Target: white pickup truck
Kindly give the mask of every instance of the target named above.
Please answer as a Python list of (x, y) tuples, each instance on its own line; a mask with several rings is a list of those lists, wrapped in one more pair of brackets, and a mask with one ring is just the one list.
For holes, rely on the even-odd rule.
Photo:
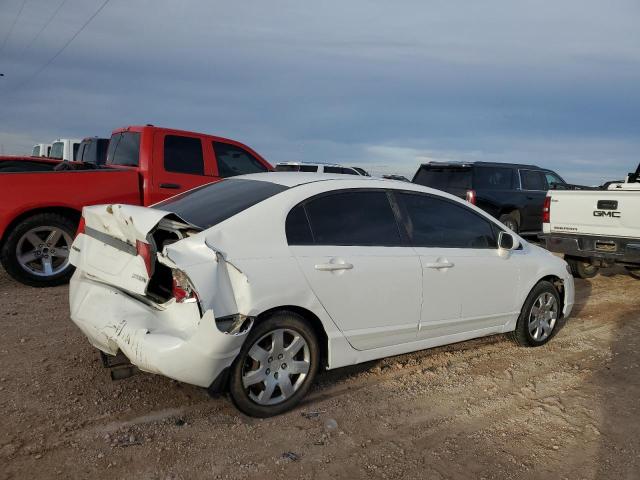
[(624, 266), (633, 277), (640, 279), (640, 164), (635, 173), (630, 173), (625, 182), (611, 182), (602, 187), (571, 190), (550, 190), (547, 195), (543, 212), (543, 233), (540, 237), (545, 247), (552, 252), (563, 253), (575, 277), (588, 278), (595, 276), (600, 268), (619, 264)]
[(81, 139), (73, 139), (63, 138), (61, 139), (55, 140), (52, 144), (50, 152), (48, 157), (60, 159), (67, 161), (75, 161), (77, 152), (82, 141)]

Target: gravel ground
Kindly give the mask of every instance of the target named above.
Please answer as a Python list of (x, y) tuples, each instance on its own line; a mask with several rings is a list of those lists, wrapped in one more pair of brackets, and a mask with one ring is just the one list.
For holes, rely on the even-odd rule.
[(0, 339), (0, 478), (108, 478), (121, 479), (264, 478), (405, 478), (454, 479), (483, 478), (640, 479), (640, 310), (640, 282), (614, 270), (589, 281), (577, 281), (577, 303), (574, 315), (550, 344), (538, 349), (521, 349), (500, 335), (321, 374), (307, 400), (294, 411), (276, 418), (260, 420), (240, 415), (225, 397), (210, 398), (203, 390), (149, 374), (142, 374), (113, 383), (95, 351), (68, 319), (67, 288), (35, 289), (19, 285), (0, 273), (0, 320), (3, 333)]

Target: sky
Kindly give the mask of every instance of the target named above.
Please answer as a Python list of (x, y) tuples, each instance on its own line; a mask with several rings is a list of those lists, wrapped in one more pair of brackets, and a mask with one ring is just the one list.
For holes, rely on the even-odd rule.
[(419, 0), (379, 1), (228, 1), (110, 0), (61, 54), (57, 54), (105, 0), (0, 0), (0, 118), (0, 153), (29, 153), (33, 144), (63, 137), (108, 136), (114, 128), (145, 123), (230, 137), (249, 145), (270, 161), (319, 161), (361, 166), (375, 173), (395, 173), (412, 177), (420, 163), (434, 160), (519, 162), (551, 168), (573, 183), (594, 184), (622, 177), (640, 163), (640, 2), (634, 0), (496, 1)]

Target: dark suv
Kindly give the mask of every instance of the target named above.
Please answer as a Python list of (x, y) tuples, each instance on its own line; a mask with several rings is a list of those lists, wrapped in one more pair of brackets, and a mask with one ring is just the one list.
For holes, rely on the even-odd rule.
[(501, 163), (479, 162), (460, 163), (430, 162), (420, 166), (411, 182), (445, 191), (473, 203), (498, 219), (513, 231), (524, 233), (539, 233), (542, 229), (542, 212), (547, 190), (551, 188), (562, 188), (567, 183), (555, 172), (531, 165)]

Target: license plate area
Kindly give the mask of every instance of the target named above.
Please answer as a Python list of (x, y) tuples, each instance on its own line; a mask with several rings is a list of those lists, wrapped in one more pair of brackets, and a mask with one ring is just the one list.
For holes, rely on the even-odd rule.
[(597, 251), (608, 252), (616, 252), (617, 250), (617, 245), (614, 241), (610, 241), (598, 240), (595, 243), (595, 248)]

